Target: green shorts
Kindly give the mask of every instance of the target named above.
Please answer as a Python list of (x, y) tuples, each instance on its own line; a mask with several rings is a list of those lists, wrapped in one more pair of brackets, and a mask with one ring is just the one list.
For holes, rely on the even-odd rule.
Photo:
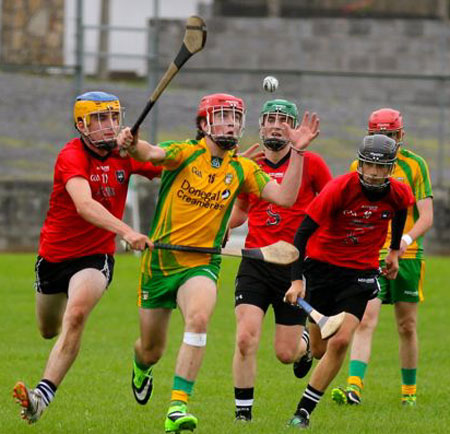
[[(382, 300), (383, 304), (393, 304), (397, 302), (411, 302), (416, 303), (424, 300), (423, 293), (423, 283), (425, 267), (425, 263), (423, 259), (399, 259), (399, 272), (397, 278), (394, 280), (390, 280), (382, 276), (379, 277), (379, 281), (381, 289), (377, 297)], [(384, 260), (380, 262), (380, 268), (385, 266)]]
[(202, 276), (207, 277), (217, 283), (220, 269), (218, 265), (209, 264), (185, 269), (177, 273), (168, 276), (158, 273), (153, 274), (151, 278), (146, 274), (141, 274), (141, 280), (138, 293), (138, 306), (145, 309), (156, 308), (165, 308), (174, 309), (178, 306), (176, 301), (178, 290), (187, 280), (196, 276)]

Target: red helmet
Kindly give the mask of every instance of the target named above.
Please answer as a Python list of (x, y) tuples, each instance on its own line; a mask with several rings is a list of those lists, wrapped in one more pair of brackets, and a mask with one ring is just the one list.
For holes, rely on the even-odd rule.
[[(238, 139), (242, 136), (245, 126), (245, 105), (243, 100), (228, 94), (220, 93), (203, 96), (201, 100), (197, 112), (197, 116), (206, 119), (207, 128), (205, 132), (218, 146), (225, 150), (232, 150), (237, 144)], [(220, 129), (226, 124), (228, 124), (232, 122), (234, 132), (224, 134)], [(231, 119), (225, 120), (228, 115)]]
[(399, 111), (389, 108), (383, 108), (373, 112), (369, 117), (368, 124), (368, 132), (370, 133), (388, 131), (392, 132), (399, 131), (403, 129), (403, 119), (401, 114)]
[(215, 109), (226, 108), (235, 108), (239, 110), (243, 113), (245, 112), (246, 108), (243, 100), (228, 94), (222, 93), (217, 93), (215, 94), (207, 95), (202, 98), (199, 104), (197, 112), (197, 116), (203, 117), (207, 117), (207, 113), (211, 115)]

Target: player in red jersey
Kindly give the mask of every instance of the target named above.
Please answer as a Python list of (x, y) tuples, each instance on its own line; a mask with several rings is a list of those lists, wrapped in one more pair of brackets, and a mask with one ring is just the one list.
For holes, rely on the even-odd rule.
[(121, 126), (122, 109), (116, 96), (102, 92), (89, 92), (77, 97), (74, 107), (75, 126), (80, 133), (80, 138), (74, 138), (65, 145), (57, 157), (54, 172), (54, 181), (48, 213), (41, 231), (37, 262), (35, 266), (36, 310), (38, 324), (42, 336), (48, 340), (61, 332), (51, 352), (41, 380), (35, 389), (29, 389), (21, 381), (15, 385), (13, 395), (22, 408), (21, 417), (31, 423), (36, 422), (53, 399), (58, 387), (77, 357), (85, 324), (90, 313), (102, 296), (112, 279), (114, 262), (115, 236), (119, 235), (135, 249), (141, 250), (152, 245), (148, 237), (135, 231), (122, 221), (130, 175), (139, 174), (151, 179), (161, 172), (150, 163), (140, 163), (128, 157), (123, 158), (119, 155), (116, 145), (116, 138)]
[(380, 134), (365, 137), (358, 150), (358, 171), (332, 179), (307, 209), (306, 216), (295, 237), (295, 243), (300, 253), (300, 258), (292, 267), (292, 285), (286, 294), (286, 301), (295, 305), (298, 297), (304, 297), (306, 288), (306, 300), (316, 309), (327, 316), (346, 311), (345, 319), (339, 331), (326, 342), (321, 339), (319, 327), (311, 324), (311, 348), (314, 356), (322, 358), (314, 371), (289, 425), (299, 428), (307, 428), (311, 414), (330, 383), (340, 370), (350, 341), (364, 313), (368, 301), (376, 296), (379, 291), (378, 275), (379, 263), (378, 256), (387, 234), (389, 221), (392, 220), (392, 236), (389, 254), (386, 258), (383, 274), (390, 279), (394, 279), (398, 271), (398, 260), (400, 252), (400, 244), (408, 207), (415, 203), (410, 187), (390, 177), (395, 163), (398, 145), (395, 140)]
[[(236, 420), (251, 421), (256, 371), (256, 357), (264, 316), (270, 304), (274, 308), (276, 325), (274, 346), (277, 358), (283, 363), (294, 363), (294, 374), (300, 378), (306, 375), (312, 363), (312, 359), (307, 348), (309, 337), (306, 331), (302, 336), (306, 319), (306, 315), (294, 307), (283, 302), (283, 298), (291, 283), (290, 267), (269, 264), (250, 259), (242, 259), (236, 281), (236, 317), (237, 321), (236, 344), (233, 365), (236, 411)], [(296, 201), (292, 207), (286, 208), (272, 204), (253, 195), (240, 195), (232, 214), (230, 226), (235, 227), (248, 220), (249, 231), (244, 245), (248, 248), (265, 246), (281, 240), (292, 243), (296, 231), (303, 219), (306, 208), (332, 177), (331, 173), (323, 159), (317, 154), (307, 151), (304, 154), (304, 164), (301, 186)], [(260, 118), (260, 134), (264, 148), (264, 158), (258, 162), (261, 168), (279, 183), (281, 183), (289, 163), (291, 151), (286, 134), (285, 122), (295, 129), (298, 122), (298, 112), (295, 104), (285, 100), (277, 99), (266, 102), (263, 106)]]

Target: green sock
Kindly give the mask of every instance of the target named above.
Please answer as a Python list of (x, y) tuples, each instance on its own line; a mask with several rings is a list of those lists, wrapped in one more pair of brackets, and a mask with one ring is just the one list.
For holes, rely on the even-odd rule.
[(364, 378), (365, 374), (368, 364), (364, 362), (357, 360), (352, 360), (350, 361), (349, 370), (349, 377), (355, 377), (353, 376), (359, 377), (362, 381)]
[(173, 386), (173, 390), (178, 390), (186, 392), (189, 396), (190, 394), (191, 396), (195, 381), (190, 381), (184, 378), (175, 375), (174, 378)]
[(405, 385), (416, 385), (416, 377), (417, 369), (410, 369), (402, 368), (401, 370), (402, 384)]

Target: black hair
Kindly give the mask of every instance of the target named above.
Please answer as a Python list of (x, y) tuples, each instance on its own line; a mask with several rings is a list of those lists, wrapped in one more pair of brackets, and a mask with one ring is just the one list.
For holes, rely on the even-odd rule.
[(195, 140), (201, 140), (206, 135), (204, 131), (202, 130), (201, 125), (201, 121), (205, 119), (205, 117), (203, 116), (197, 116), (196, 120), (197, 134)]

